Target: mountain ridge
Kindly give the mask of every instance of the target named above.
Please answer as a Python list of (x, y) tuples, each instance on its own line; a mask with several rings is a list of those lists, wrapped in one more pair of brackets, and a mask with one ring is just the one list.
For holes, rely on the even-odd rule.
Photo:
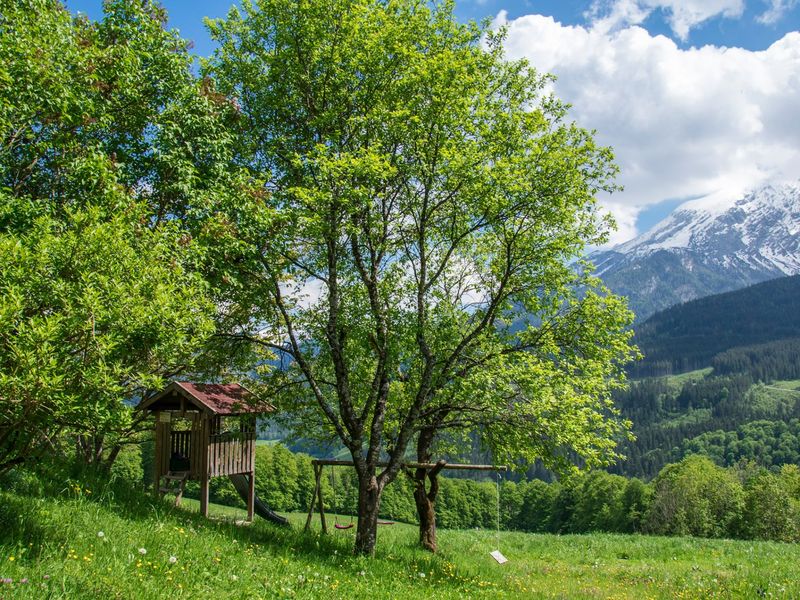
[(605, 251), (598, 251), (589, 256), (596, 268), (595, 272), (613, 292), (628, 297), (630, 305), (640, 321), (660, 310), (701, 297), (738, 289), (767, 280), (800, 273), (800, 181), (791, 183), (769, 184), (736, 198), (718, 194), (684, 203), (663, 220), (642, 235)]
[(651, 376), (666, 375), (710, 366), (712, 358), (719, 353), (735, 348), (800, 337), (800, 274), (771, 280), (733, 291), (700, 298), (658, 312), (635, 328), (634, 340), (646, 357), (630, 367), (633, 376)]

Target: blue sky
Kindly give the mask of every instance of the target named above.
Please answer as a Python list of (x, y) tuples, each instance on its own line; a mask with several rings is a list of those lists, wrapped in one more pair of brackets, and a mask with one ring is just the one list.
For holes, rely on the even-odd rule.
[[(800, 29), (800, 3), (794, 3), (776, 23), (760, 23), (757, 18), (770, 8), (768, 0), (749, 0), (744, 3), (743, 15), (738, 18), (714, 16), (692, 28), (689, 38), (684, 41), (674, 35), (667, 21), (670, 9), (658, 9), (653, 11), (641, 25), (651, 33), (669, 36), (683, 46), (700, 46), (710, 44), (718, 46), (733, 46), (756, 50), (762, 50), (790, 31)], [(588, 25), (593, 2), (585, 0), (457, 0), (456, 11), (459, 18), (465, 20), (493, 17), (503, 10), (507, 12), (510, 19), (530, 14), (538, 14), (550, 16), (565, 25)], [(213, 46), (203, 25), (203, 16), (224, 17), (233, 0), (207, 0), (200, 2), (188, 2), (184, 0), (161, 0), (170, 14), (170, 25), (180, 30), (183, 36), (195, 42), (195, 51), (202, 56), (212, 52)], [(102, 0), (66, 0), (67, 6), (74, 11), (81, 11), (96, 19), (101, 16)], [(699, 0), (699, 3), (714, 4), (715, 0)], [(792, 5), (791, 0), (785, 0), (785, 5)]]
[[(619, 230), (612, 240), (616, 244), (639, 234), (664, 217), (685, 199), (712, 195), (730, 203), (747, 190), (764, 183), (800, 179), (800, 0), (455, 0), (458, 19), (491, 18), (508, 27), (507, 53), (510, 58), (525, 58), (542, 71), (554, 73), (558, 78), (551, 91), (572, 105), (571, 117), (584, 127), (596, 130), (599, 141), (612, 147), (622, 170), (619, 180), (626, 190), (600, 200), (617, 219)], [(232, 0), (203, 1), (161, 0), (170, 15), (170, 25), (194, 42), (194, 52), (204, 57), (214, 50), (203, 24), (203, 16), (224, 17)], [(101, 0), (65, 0), (68, 8), (101, 18)]]

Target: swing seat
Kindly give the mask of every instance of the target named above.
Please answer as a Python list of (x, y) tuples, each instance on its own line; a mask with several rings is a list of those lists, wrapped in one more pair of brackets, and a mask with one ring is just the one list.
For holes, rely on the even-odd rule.
[(355, 526), (351, 523), (349, 524), (341, 524), (335, 523), (334, 526), (336, 529), (343, 530), (349, 529)]

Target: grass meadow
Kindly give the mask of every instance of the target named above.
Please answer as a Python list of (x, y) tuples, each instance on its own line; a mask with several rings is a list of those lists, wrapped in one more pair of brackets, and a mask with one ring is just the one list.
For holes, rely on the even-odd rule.
[[(371, 598), (717, 598), (800, 598), (800, 581), (796, 576), (800, 546), (780, 543), (595, 534), (562, 536), (533, 534), (479, 530), (440, 530), (441, 553), (435, 556), (415, 548), (416, 527), (400, 523), (381, 528), (376, 558), (372, 559), (351, 555), (354, 528), (322, 536), (316, 519), (313, 532), (302, 532), (305, 515), (291, 514), (292, 529), (280, 529), (257, 519), (253, 525), (237, 524), (244, 512), (212, 505), (212, 520), (200, 518), (196, 502), (188, 501), (179, 509), (142, 495), (125, 497), (118, 491), (99, 492), (72, 482), (59, 494), (33, 496), (0, 491), (0, 598), (121, 598)], [(510, 561), (499, 566), (488, 554), (498, 546)]]

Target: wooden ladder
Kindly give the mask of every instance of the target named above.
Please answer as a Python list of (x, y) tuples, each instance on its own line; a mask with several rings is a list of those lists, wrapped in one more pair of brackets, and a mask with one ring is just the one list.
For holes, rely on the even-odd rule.
[(189, 475), (189, 471), (174, 472), (170, 470), (167, 474), (162, 476), (162, 481), (164, 481), (159, 487), (159, 492), (162, 498), (165, 494), (170, 493), (175, 495), (175, 507), (180, 506), (181, 501)]

